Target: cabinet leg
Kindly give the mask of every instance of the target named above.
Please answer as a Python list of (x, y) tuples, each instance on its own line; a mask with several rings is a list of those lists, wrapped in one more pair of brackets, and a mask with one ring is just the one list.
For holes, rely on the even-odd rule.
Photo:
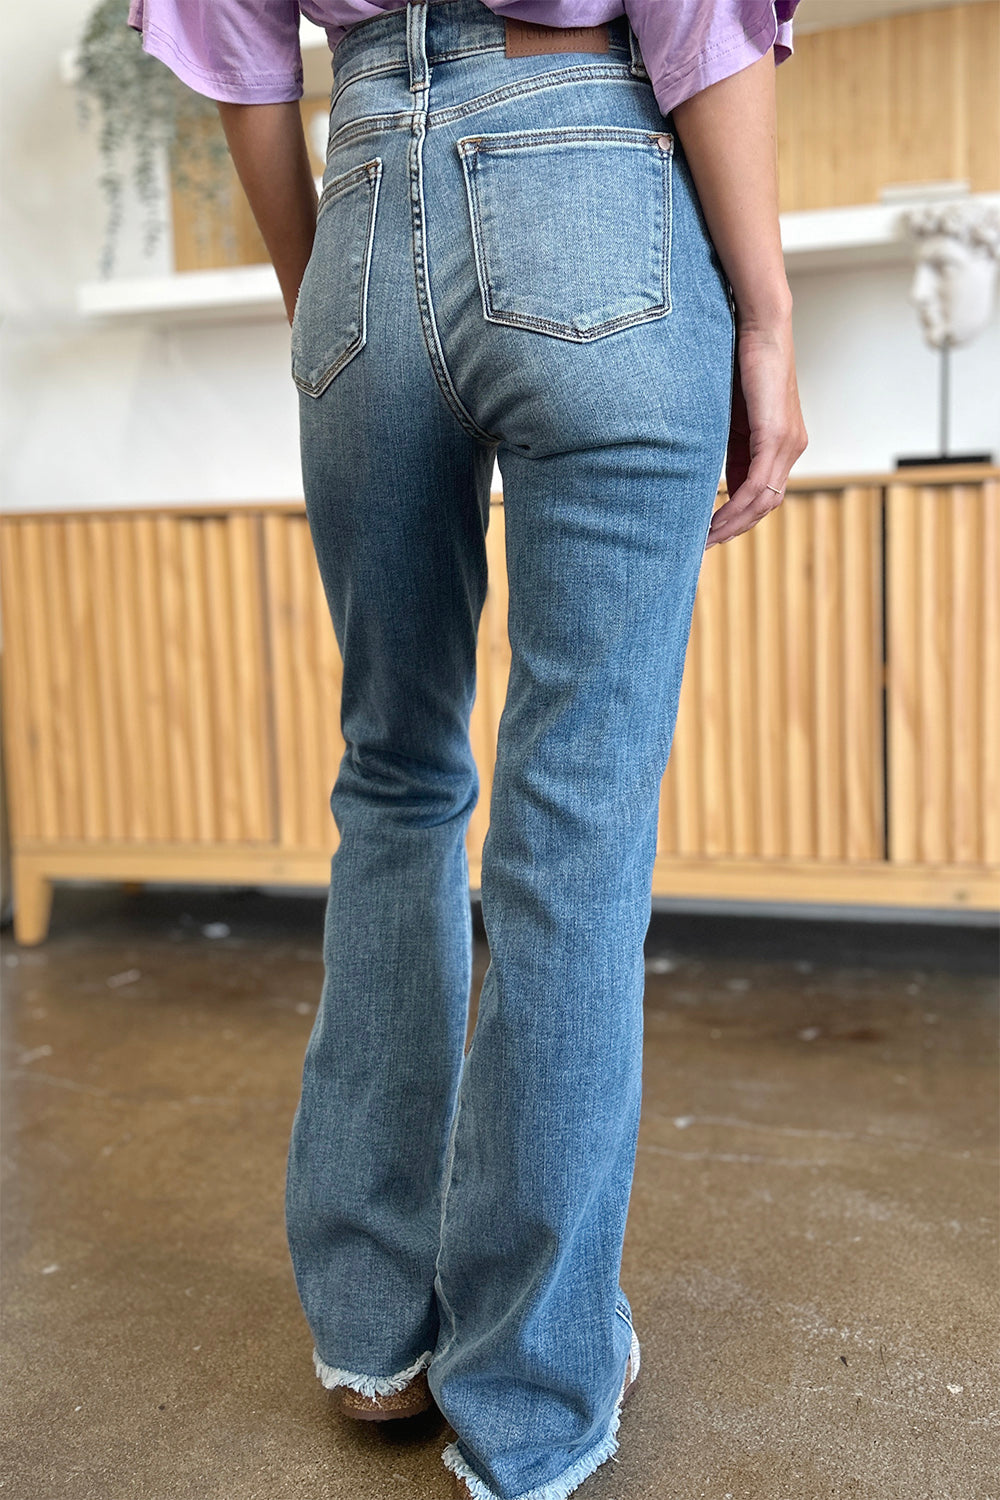
[(14, 913), (13, 920), (15, 941), (20, 945), (31, 946), (41, 943), (47, 935), (50, 921), (52, 900), (52, 883), (30, 858), (23, 858), (14, 853), (12, 859)]

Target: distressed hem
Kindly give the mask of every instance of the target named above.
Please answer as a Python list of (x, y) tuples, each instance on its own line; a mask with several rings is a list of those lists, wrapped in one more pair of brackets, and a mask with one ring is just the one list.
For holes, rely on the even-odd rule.
[(313, 1349), (313, 1361), (316, 1374), (325, 1388), (330, 1389), (345, 1387), (367, 1397), (385, 1396), (403, 1391), (430, 1363), (433, 1351), (427, 1349), (412, 1365), (395, 1375), (376, 1377), (357, 1373), (328, 1365), (321, 1358), (318, 1351)]
[[(619, 1446), (617, 1438), (626, 1386), (624, 1379), (606, 1436), (559, 1477), (518, 1496), (515, 1500), (564, 1500), (601, 1465), (614, 1455)], [(501, 1500), (464, 1460), (455, 1441), (443, 1449), (442, 1458), (445, 1467), (465, 1482), (474, 1500)], [(638, 1339), (632, 1330), (630, 1354), (633, 1380), (638, 1373), (640, 1355)]]

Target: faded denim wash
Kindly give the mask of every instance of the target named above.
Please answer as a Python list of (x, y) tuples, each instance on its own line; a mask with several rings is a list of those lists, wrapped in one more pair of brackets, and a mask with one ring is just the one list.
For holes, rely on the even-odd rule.
[[(426, 1366), (432, 1393), (458, 1436), (443, 1457), (479, 1500), (561, 1500), (614, 1451), (632, 1314), (618, 1281), (640, 1110), (644, 938), (649, 919), (659, 788), (671, 743), (694, 597), (727, 441), (734, 344), (733, 302), (670, 120), (661, 115), (627, 23), (612, 22), (610, 52), (506, 58), (503, 21), (474, 0), (445, 0), (388, 14), (353, 28), (335, 50), (328, 153), (315, 242), (292, 322), (292, 374), (300, 393), (302, 461), (308, 520), (343, 661), (342, 723), (346, 749), (329, 799), (341, 839), (331, 865), (321, 1002), (307, 1049), (288, 1162), (286, 1229), (320, 1380), (373, 1395), (403, 1388)], [(469, 741), (477, 628), (487, 584), (484, 538), (494, 455), (503, 473), (512, 665), (498, 742), (480, 894), (490, 954), (471, 1051), (463, 1061), (471, 976), (471, 925), (465, 834), (479, 788)]]

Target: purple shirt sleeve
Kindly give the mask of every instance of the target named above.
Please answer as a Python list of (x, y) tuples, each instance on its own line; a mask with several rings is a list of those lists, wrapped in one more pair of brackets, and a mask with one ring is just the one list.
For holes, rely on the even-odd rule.
[[(755, 62), (773, 46), (776, 64), (792, 53), (792, 18), (799, 0), (485, 0), (495, 12), (557, 25), (591, 25), (626, 13), (639, 42), (660, 109), (664, 115), (684, 99)], [(296, 0), (130, 0), (127, 24), (142, 32), (144, 50), (160, 59), (191, 88), (214, 99), (239, 103), (288, 102), (303, 96), (302, 65), (298, 36), (299, 6)], [(349, 25), (402, 6), (403, 0), (306, 0), (304, 10), (326, 29), (333, 47)]]
[(130, 0), (127, 25), (141, 31), (143, 50), (164, 62), (188, 87), (215, 100), (239, 103), (273, 103), (295, 101), (303, 95), (302, 65), (299, 41), (299, 7), (296, 0), (197, 0)]
[(753, 64), (773, 46), (776, 65), (792, 54), (792, 18), (799, 0), (699, 0), (625, 0), (625, 9), (637, 37), (661, 112), (666, 115), (678, 104), (703, 89)]

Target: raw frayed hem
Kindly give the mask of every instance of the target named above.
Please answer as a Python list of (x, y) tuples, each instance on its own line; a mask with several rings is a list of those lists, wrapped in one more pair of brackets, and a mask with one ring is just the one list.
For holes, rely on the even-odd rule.
[[(516, 1497), (516, 1500), (564, 1500), (600, 1466), (615, 1454), (619, 1446), (617, 1437), (626, 1389), (624, 1380), (607, 1433), (604, 1439), (556, 1479)], [(443, 1450), (442, 1459), (445, 1466), (465, 1482), (474, 1500), (502, 1500), (499, 1496), (475, 1473), (462, 1457), (457, 1443), (453, 1442)], [(631, 1334), (630, 1358), (632, 1362), (632, 1379), (638, 1375), (640, 1359), (639, 1342), (629, 1322)]]
[(385, 1396), (403, 1391), (430, 1363), (433, 1351), (425, 1351), (411, 1366), (395, 1375), (383, 1377), (374, 1377), (330, 1366), (321, 1359), (318, 1351), (313, 1349), (313, 1361), (316, 1373), (325, 1388), (330, 1389), (345, 1387), (367, 1397)]
[[(558, 1478), (519, 1496), (515, 1500), (565, 1500), (592, 1473), (615, 1453), (619, 1446), (616, 1435), (619, 1426), (621, 1404), (617, 1405), (606, 1437)], [(474, 1500), (502, 1500), (467, 1464), (458, 1449), (457, 1443), (450, 1443), (441, 1456), (445, 1466), (465, 1482)]]

